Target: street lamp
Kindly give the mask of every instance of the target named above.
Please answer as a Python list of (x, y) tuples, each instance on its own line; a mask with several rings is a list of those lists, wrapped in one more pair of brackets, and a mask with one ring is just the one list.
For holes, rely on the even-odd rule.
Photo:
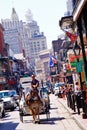
[[(73, 49), (75, 56), (79, 56), (80, 55), (80, 51), (81, 49), (79, 45), (77, 44), (77, 40), (75, 43), (75, 47), (74, 45)], [(78, 58), (77, 58), (78, 60), (80, 59)]]

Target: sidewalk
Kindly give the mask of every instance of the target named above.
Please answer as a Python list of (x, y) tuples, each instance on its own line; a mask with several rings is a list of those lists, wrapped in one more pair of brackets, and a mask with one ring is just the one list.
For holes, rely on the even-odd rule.
[[(58, 98), (58, 101), (67, 109), (70, 114), (72, 114), (73, 119), (74, 119), (81, 128), (83, 130), (87, 130), (87, 119), (83, 119), (82, 116), (82, 111), (79, 116), (77, 113), (78, 112), (75, 112), (70, 108), (67, 106), (67, 102), (66, 99), (60, 98)], [(81, 111), (81, 110), (80, 109), (80, 111)]]

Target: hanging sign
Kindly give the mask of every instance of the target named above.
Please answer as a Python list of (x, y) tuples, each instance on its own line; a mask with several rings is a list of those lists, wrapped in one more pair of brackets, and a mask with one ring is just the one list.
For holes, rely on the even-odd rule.
[(78, 72), (82, 72), (82, 61), (81, 63), (80, 61), (76, 63), (76, 71)]

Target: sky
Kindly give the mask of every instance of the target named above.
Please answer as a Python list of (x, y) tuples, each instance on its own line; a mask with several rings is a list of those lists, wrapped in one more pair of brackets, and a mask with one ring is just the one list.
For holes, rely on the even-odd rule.
[(60, 20), (62, 16), (63, 18), (65, 11), (66, 13), (66, 1), (68, 0), (0, 0), (0, 19), (2, 19), (11, 18), (12, 8), (13, 7), (14, 7), (18, 15), (19, 19), (24, 21), (25, 22), (26, 22), (25, 18), (25, 14), (28, 9), (30, 9), (33, 15), (33, 19), (36, 21), (37, 21), (37, 23), (40, 27), (40, 32), (44, 32), (45, 37), (46, 35), (47, 40), (47, 44), (48, 48), (51, 48), (52, 42), (53, 40), (57, 40), (58, 35), (62, 34), (63, 33), (59, 26), (59, 20)]

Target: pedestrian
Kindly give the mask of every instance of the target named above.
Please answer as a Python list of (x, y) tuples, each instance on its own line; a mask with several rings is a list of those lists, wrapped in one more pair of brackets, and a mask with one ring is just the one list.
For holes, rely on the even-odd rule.
[(82, 91), (81, 93), (81, 88), (78, 82), (76, 82), (75, 87), (75, 92), (74, 90), (76, 104), (77, 106), (78, 114), (80, 114), (80, 108), (82, 108), (81, 99)]
[(76, 95), (77, 95), (81, 94), (81, 90), (80, 86), (78, 82), (76, 82), (75, 85), (75, 91), (74, 91)]
[[(82, 96), (84, 100), (85, 102), (86, 100), (86, 84), (84, 80), (82, 83)], [(87, 102), (86, 101), (86, 103), (87, 103)]]
[(16, 90), (18, 94), (19, 96), (20, 94), (21, 85), (18, 81)]

